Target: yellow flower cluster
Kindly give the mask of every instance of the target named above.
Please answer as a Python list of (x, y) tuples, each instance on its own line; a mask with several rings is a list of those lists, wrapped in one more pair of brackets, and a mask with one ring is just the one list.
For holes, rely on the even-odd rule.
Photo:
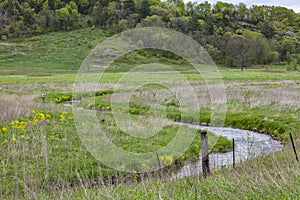
[[(53, 117), (49, 114), (45, 114), (41, 112), (36, 113), (35, 110), (32, 110), (32, 113), (34, 113), (34, 115), (31, 119), (23, 120), (14, 120), (10, 122), (8, 126), (4, 126), (1, 128), (0, 129), (0, 133), (2, 133), (3, 134), (8, 132), (8, 130), (22, 131), (22, 132), (26, 130), (26, 128), (30, 125), (36, 125), (40, 122), (49, 122), (49, 119)], [(12, 139), (13, 141), (15, 140), (13, 139)]]
[[(53, 117), (49, 114), (44, 114), (43, 112), (39, 112), (35, 114), (32, 118), (32, 120), (29, 120), (29, 123), (33, 125), (36, 125), (41, 122), (49, 122), (49, 119)], [(35, 113), (35, 111), (31, 111), (34, 113)]]
[(37, 134), (34, 134), (36, 129), (34, 128), (40, 128), (40, 125), (47, 126), (51, 123), (53, 125), (58, 124), (57, 122), (65, 121), (68, 122), (73, 119), (72, 113), (65, 112), (59, 113), (57, 116), (56, 114), (52, 116), (51, 114), (42, 112), (43, 111), (38, 111), (32, 110), (32, 115), (29, 119), (24, 119), (14, 120), (4, 126), (0, 126), (0, 134), (5, 134), (5, 136), (0, 138), (0, 145), (4, 145), (10, 142), (17, 143), (23, 140), (30, 140), (28, 139), (36, 140), (45, 139), (56, 144), (55, 149), (59, 147), (57, 143), (58, 142), (65, 139), (56, 132), (52, 132), (51, 134), (47, 133), (45, 135), (41, 135), (39, 131)]
[(61, 102), (71, 101), (72, 99), (72, 97), (67, 95), (59, 97), (58, 97), (54, 99), (54, 102), (57, 103), (63, 103)]
[(10, 124), (13, 129), (18, 130), (24, 131), (26, 127), (28, 124), (28, 122), (16, 120), (12, 121), (11, 120)]
[(171, 156), (161, 156), (159, 157), (162, 163), (167, 166), (172, 164), (173, 162), (173, 157)]
[(73, 114), (71, 113), (65, 112), (63, 112), (60, 114), (59, 121), (63, 121), (72, 120), (73, 118)]
[(112, 109), (112, 107), (110, 106), (103, 106), (99, 105), (98, 108), (99, 109), (102, 111), (111, 111)]
[(2, 127), (0, 133), (5, 133), (9, 130), (8, 129), (7, 127)]

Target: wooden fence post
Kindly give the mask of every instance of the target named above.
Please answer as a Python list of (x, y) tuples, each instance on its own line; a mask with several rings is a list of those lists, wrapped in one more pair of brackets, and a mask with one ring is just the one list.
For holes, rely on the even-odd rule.
[(290, 132), (290, 137), (292, 144), (293, 148), (296, 158), (297, 161), (299, 161), (297, 154), (296, 148), (294, 142), (292, 134)]
[(233, 137), (232, 142), (233, 157), (233, 168), (235, 168), (235, 140)]
[(157, 155), (157, 159), (159, 167), (159, 171), (161, 172), (161, 177), (164, 181), (164, 176), (163, 172), (164, 174), (163, 170), (163, 166), (160, 159), (158, 154), (155, 155)]
[(43, 93), (42, 96), (42, 101), (45, 102), (46, 94), (47, 93)]
[(207, 131), (202, 131), (201, 134), (201, 147), (202, 163), (202, 167), (204, 178), (208, 177), (210, 175), (209, 160), (208, 146), (208, 142)]

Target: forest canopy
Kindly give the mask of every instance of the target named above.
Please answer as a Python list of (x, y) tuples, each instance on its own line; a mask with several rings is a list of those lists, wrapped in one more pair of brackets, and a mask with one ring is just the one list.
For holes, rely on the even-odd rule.
[(69, 31), (75, 29), (91, 27), (100, 28), (115, 33), (138, 27), (156, 26), (170, 28), (187, 34), (203, 45), (217, 63), (226, 66), (236, 66), (242, 68), (252, 65), (274, 64), (284, 62), (295, 65), (299, 64), (300, 44), (300, 14), (295, 13), (292, 9), (278, 6), (258, 6), (247, 7), (244, 3), (234, 4), (219, 1), (215, 5), (207, 2), (189, 2), (185, 4), (182, 0), (168, 0), (164, 1), (154, 0), (76, 0), (0, 0), (0, 36), (2, 40), (13, 37), (26, 37), (56, 31)]

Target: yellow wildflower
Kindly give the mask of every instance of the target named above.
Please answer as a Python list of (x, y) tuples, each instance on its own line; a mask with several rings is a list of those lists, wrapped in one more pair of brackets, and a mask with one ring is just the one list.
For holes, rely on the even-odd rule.
[(160, 159), (164, 165), (171, 165), (173, 162), (173, 157), (171, 156), (160, 156)]
[(41, 120), (45, 119), (45, 114), (40, 112), (41, 113), (39, 113), (36, 115), (35, 116), (36, 119), (41, 119)]
[(18, 128), (23, 131), (25, 130), (27, 123), (23, 121), (21, 123), (20, 121)]
[(51, 140), (55, 140), (55, 135), (52, 135), (48, 138)]
[(166, 156), (165, 159), (165, 164), (167, 165), (171, 165), (173, 162), (173, 157), (171, 156)]
[(65, 116), (61, 115), (59, 120), (62, 121), (66, 120), (65, 119)]
[(8, 131), (7, 127), (2, 127), (1, 131), (2, 133), (6, 133)]
[(219, 172), (219, 170), (220, 169), (217, 168), (213, 169), (213, 173), (216, 174), (220, 173)]
[(45, 114), (41, 113), (39, 114), (41, 119), (45, 119)]
[(17, 120), (13, 120), (15, 121), (11, 121), (10, 124), (11, 125), (13, 126), (19, 123), (19, 121)]
[(23, 121), (15, 120), (16, 121), (11, 121), (10, 123), (14, 129), (20, 129), (20, 130), (24, 131), (27, 125), (27, 123)]

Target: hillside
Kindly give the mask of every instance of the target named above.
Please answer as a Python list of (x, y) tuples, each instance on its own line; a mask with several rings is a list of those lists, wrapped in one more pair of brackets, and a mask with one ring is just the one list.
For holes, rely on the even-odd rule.
[[(144, 0), (102, 1), (91, 1), (83, 0), (77, 1), (62, 0), (50, 1), (46, 0), (38, 1), (27, 0), (23, 1), (13, 0), (0, 2), (0, 35), (2, 47), (7, 38), (26, 37), (48, 33), (40, 38), (35, 37), (31, 40), (45, 41), (44, 49), (38, 49), (51, 54), (59, 47), (62, 41), (66, 45), (64, 49), (68, 49), (68, 56), (64, 51), (60, 54), (55, 56), (59, 63), (67, 69), (75, 69), (78, 61), (82, 60), (86, 54), (81, 52), (90, 49), (100, 40), (97, 29), (107, 30), (108, 35), (137, 27), (144, 27), (155, 26), (173, 29), (189, 35), (206, 48), (217, 64), (226, 66), (243, 68), (253, 65), (263, 65), (284, 62), (290, 65), (290, 70), (296, 70), (299, 63), (300, 42), (300, 15), (289, 9), (277, 6), (253, 6), (249, 8), (243, 3), (236, 5), (223, 2), (219, 2), (214, 5), (207, 3), (185, 3), (181, 0), (176, 1)], [(26, 55), (27, 51), (33, 51), (25, 45), (24, 54), (17, 49), (13, 54), (19, 54)], [(69, 31), (83, 29), (83, 32), (77, 35)], [(70, 55), (73, 58), (71, 62), (59, 60), (61, 58), (68, 60)], [(38, 60), (42, 66), (44, 62), (38, 56)], [(94, 29), (91, 31), (85, 31), (89, 27)], [(50, 34), (61, 30), (60, 34)], [(47, 49), (47, 42), (51, 45)], [(37, 42), (33, 45), (41, 45)], [(47, 58), (43, 54), (41, 58)], [(21, 62), (27, 63), (26, 59)]]
[(78, 69), (81, 63), (90, 50), (94, 47), (105, 37), (105, 33), (100, 30), (83, 29), (83, 30), (74, 31), (66, 33), (64, 32), (55, 32), (29, 38), (21, 38), (11, 39), (4, 42), (0, 42), (0, 52), (1, 50), (0, 58), (1, 64), (0, 64), (2, 72), (6, 74), (19, 74), (21, 69), (22, 74), (44, 73), (48, 74), (60, 72), (71, 72)]

